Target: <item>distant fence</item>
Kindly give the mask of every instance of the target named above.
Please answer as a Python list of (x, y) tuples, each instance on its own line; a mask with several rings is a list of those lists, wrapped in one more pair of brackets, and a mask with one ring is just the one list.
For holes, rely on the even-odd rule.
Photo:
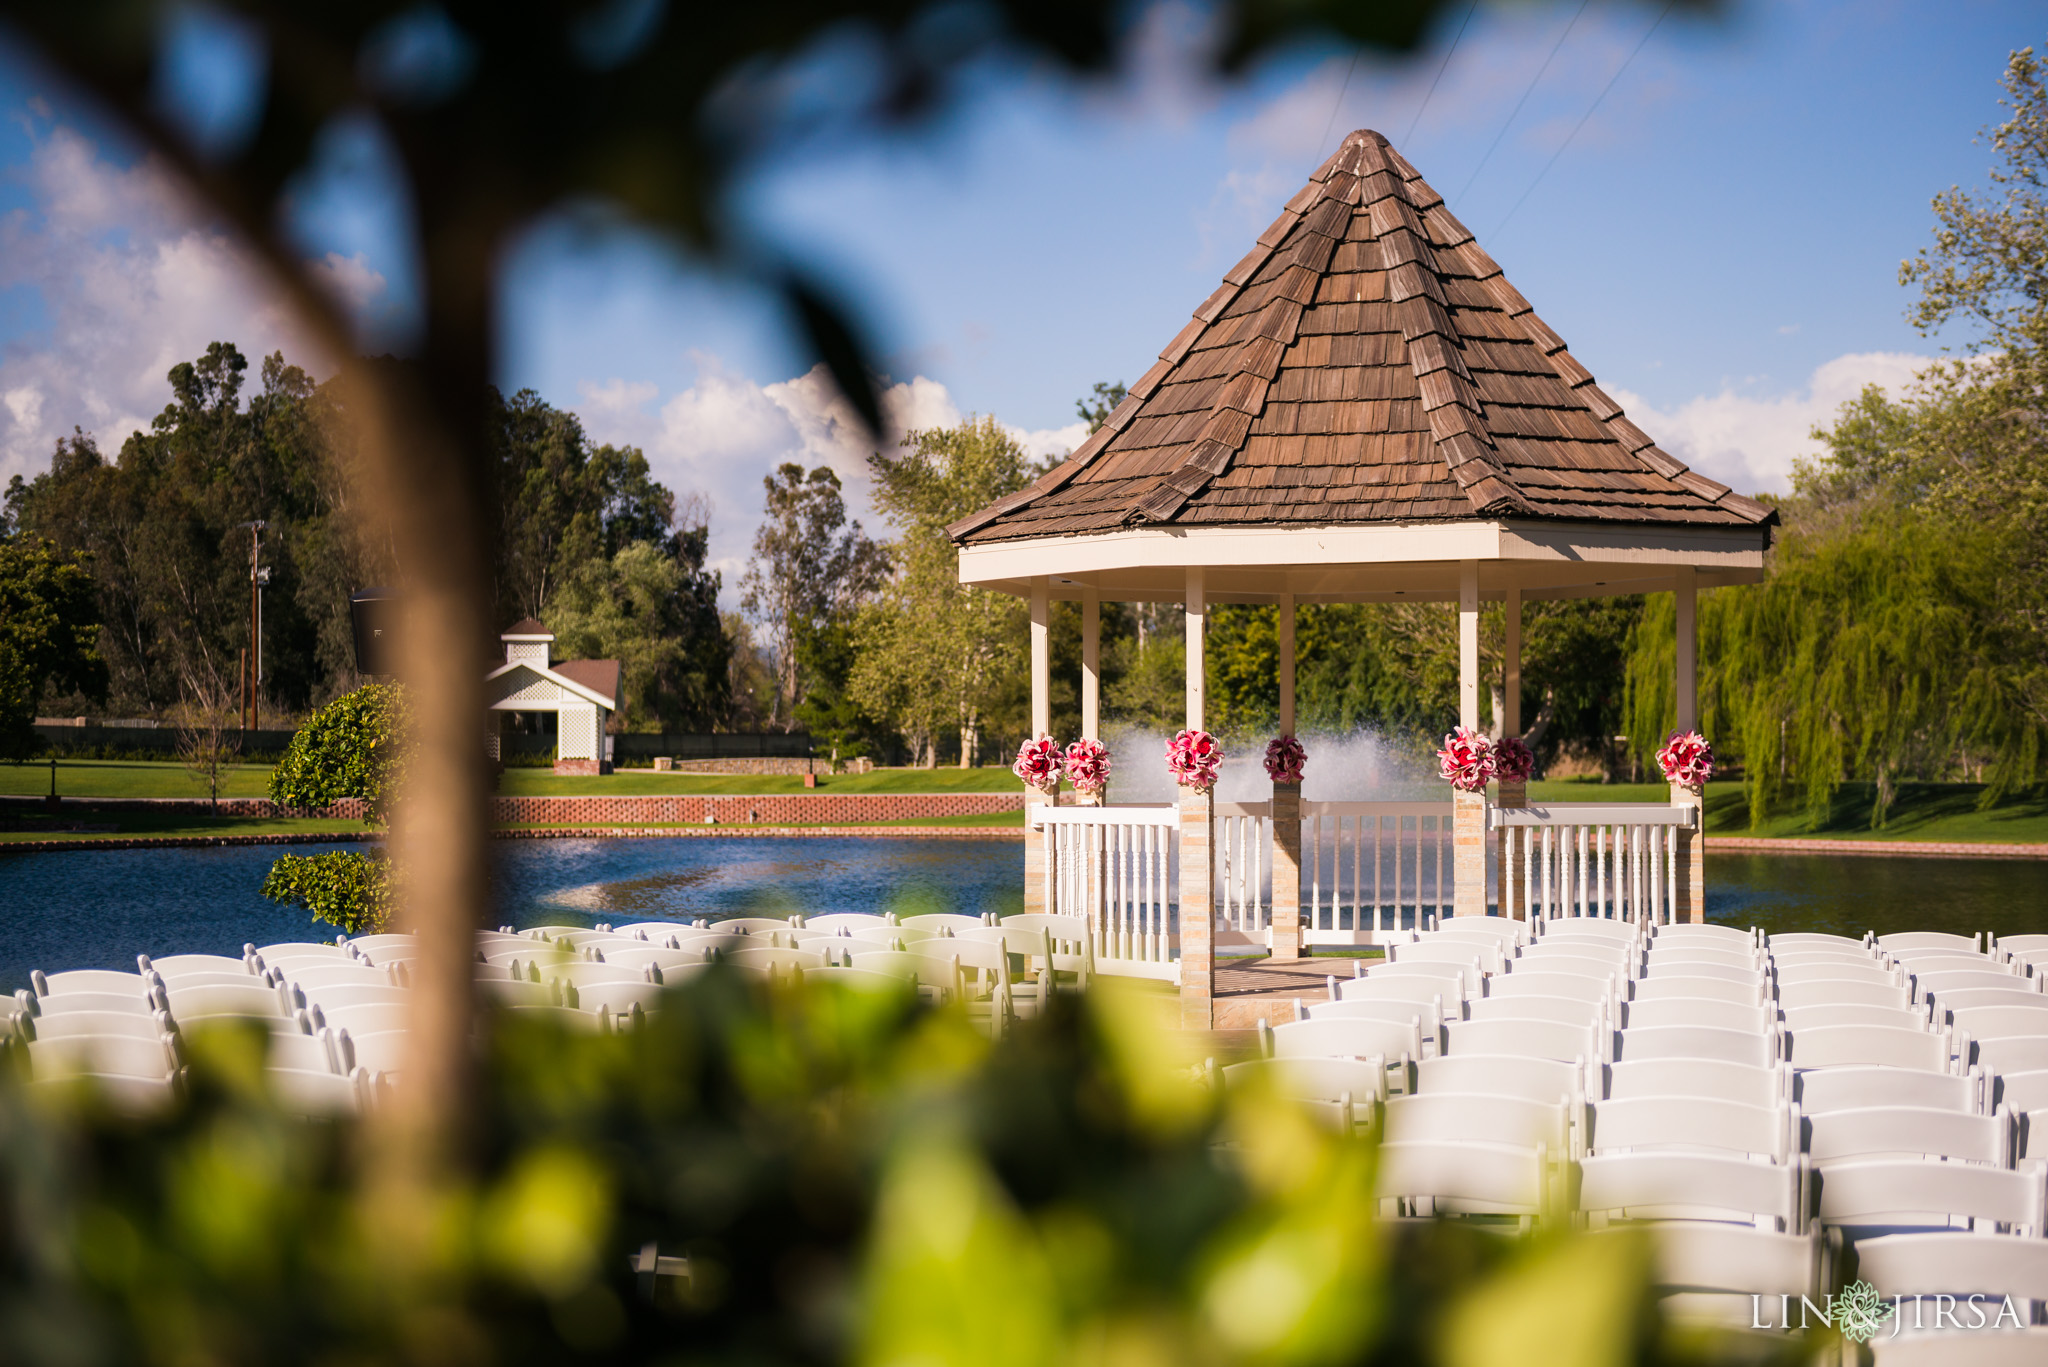
[[(612, 736), (614, 763), (643, 767), (657, 757), (669, 757), (681, 763), (756, 760), (809, 760), (814, 754), (812, 738), (806, 733), (629, 733)], [(91, 756), (128, 753), (175, 755), (179, 731), (172, 725), (152, 726), (132, 722), (37, 724), (33, 727), (43, 754)], [(506, 734), (501, 737), (502, 754), (551, 757), (557, 743), (553, 734)], [(275, 754), (286, 750), (295, 732), (288, 729), (264, 729), (241, 733), (244, 753)]]
[[(94, 757), (134, 754), (161, 755), (168, 759), (176, 755), (179, 731), (172, 726), (48, 724), (37, 723), (33, 728), (43, 755)], [(242, 752), (257, 754), (278, 754), (287, 748), (295, 732), (288, 729), (264, 729), (242, 733)]]

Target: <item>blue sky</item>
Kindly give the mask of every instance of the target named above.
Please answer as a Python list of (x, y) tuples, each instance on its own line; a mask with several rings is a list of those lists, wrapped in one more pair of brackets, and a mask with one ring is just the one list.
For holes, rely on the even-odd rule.
[[(1083, 84), (1010, 60), (974, 72), (971, 100), (916, 135), (880, 133), (839, 121), (749, 169), (731, 208), (733, 230), (765, 260), (801, 260), (865, 310), (893, 382), (891, 414), (910, 427), (992, 412), (1047, 452), (1073, 442), (1073, 400), (1097, 380), (1133, 379), (1346, 130), (1370, 125), (1392, 136), (1596, 376), (1670, 449), (1740, 488), (1781, 489), (1807, 429), (1865, 382), (1900, 384), (1939, 347), (1904, 324), (1898, 262), (1930, 239), (1929, 198), (1953, 183), (1980, 184), (1991, 154), (1972, 137), (1999, 116), (1996, 82), (2009, 50), (2048, 38), (2040, 6), (2011, 3), (1736, 3), (1711, 20), (1647, 5), (1566, 2), (1453, 8), (1423, 54), (1402, 64), (1305, 45), (1224, 86), (1192, 77), (1190, 57), (1207, 39), (1201, 10), (1165, 3), (1141, 11), (1116, 80)], [(0, 53), (0, 475), (37, 468), (75, 422), (113, 445), (164, 401), (163, 370), (215, 337), (311, 357), (230, 242), (33, 67)], [(580, 411), (598, 437), (640, 443), (672, 486), (705, 494), (715, 507), (714, 553), (731, 568), (743, 557), (763, 472), (779, 459), (832, 462), (860, 499), (862, 446), (768, 301), (743, 283), (715, 280), (657, 239), (543, 223), (505, 260), (501, 380)], [(302, 236), (381, 341), (401, 334), (409, 288), (403, 207), (383, 192), (374, 136), (342, 128), (297, 207)], [(859, 58), (847, 45), (806, 55), (793, 83), (825, 100)]]

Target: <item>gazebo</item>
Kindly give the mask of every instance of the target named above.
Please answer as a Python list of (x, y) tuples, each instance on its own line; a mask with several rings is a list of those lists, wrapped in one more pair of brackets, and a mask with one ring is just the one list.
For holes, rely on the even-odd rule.
[[(1350, 133), (1079, 450), (1036, 482), (951, 526), (962, 583), (1017, 595), (1030, 603), (1033, 734), (1050, 730), (1048, 620), (1052, 601), (1079, 601), (1083, 621), (1082, 734), (1099, 735), (1099, 603), (1177, 600), (1186, 608), (1186, 725), (1203, 726), (1203, 622), (1212, 602), (1278, 605), (1280, 726), (1294, 732), (1294, 606), (1303, 603), (1442, 600), (1459, 612), (1461, 724), (1479, 726), (1481, 601), (1505, 603), (1505, 734), (1520, 734), (1520, 604), (1535, 599), (1665, 592), (1676, 594), (1678, 728), (1696, 727), (1694, 602), (1699, 588), (1759, 581), (1776, 512), (1686, 468), (1628, 419), (1405, 158), (1376, 131)], [(1218, 902), (1240, 894), (1218, 880), (1216, 803), (1189, 793), (1173, 815), (1033, 808), (1026, 866), (1028, 909), (1087, 914), (1100, 937), (1097, 961), (1178, 980), (1189, 1024), (1209, 1024)], [(1455, 915), (1486, 914), (1489, 831), (1500, 837), (1499, 907), (1700, 919), (1703, 899), (1696, 794), (1674, 788), (1672, 804), (1531, 809), (1512, 786), (1494, 796), (1458, 793), (1451, 808)], [(1300, 952), (1302, 887), (1300, 787), (1278, 784), (1261, 820), (1272, 891), (1262, 931), (1277, 958)], [(1165, 886), (1162, 857), (1177, 863), (1178, 918), (1146, 880)], [(1086, 830), (1067, 846), (1054, 837), (1061, 823)]]

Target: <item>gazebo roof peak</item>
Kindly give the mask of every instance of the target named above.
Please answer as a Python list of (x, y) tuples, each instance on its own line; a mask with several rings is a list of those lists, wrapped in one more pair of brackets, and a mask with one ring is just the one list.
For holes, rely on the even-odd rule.
[(1540, 520), (1766, 532), (1776, 512), (1686, 468), (1625, 417), (1411, 164), (1376, 131), (1349, 134), (1090, 438), (1041, 480), (948, 528), (961, 545), (1112, 533), (1142, 526), (1194, 529)]

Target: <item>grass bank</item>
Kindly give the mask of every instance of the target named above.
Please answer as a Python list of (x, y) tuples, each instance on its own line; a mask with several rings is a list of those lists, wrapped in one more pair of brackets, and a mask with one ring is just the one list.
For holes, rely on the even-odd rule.
[[(1816, 822), (1797, 799), (1776, 805), (1755, 829), (1739, 781), (1710, 782), (1706, 795), (1708, 834), (1765, 838), (1976, 843), (1995, 844), (2048, 843), (2048, 788), (2013, 795), (1989, 810), (1977, 810), (1983, 787), (1975, 784), (1904, 783), (1883, 827), (1871, 826), (1876, 785), (1866, 782), (1847, 783), (1838, 790), (1827, 812)], [(1607, 785), (1583, 782), (1531, 783), (1530, 802), (1636, 802), (1665, 800), (1669, 790), (1662, 785)]]

